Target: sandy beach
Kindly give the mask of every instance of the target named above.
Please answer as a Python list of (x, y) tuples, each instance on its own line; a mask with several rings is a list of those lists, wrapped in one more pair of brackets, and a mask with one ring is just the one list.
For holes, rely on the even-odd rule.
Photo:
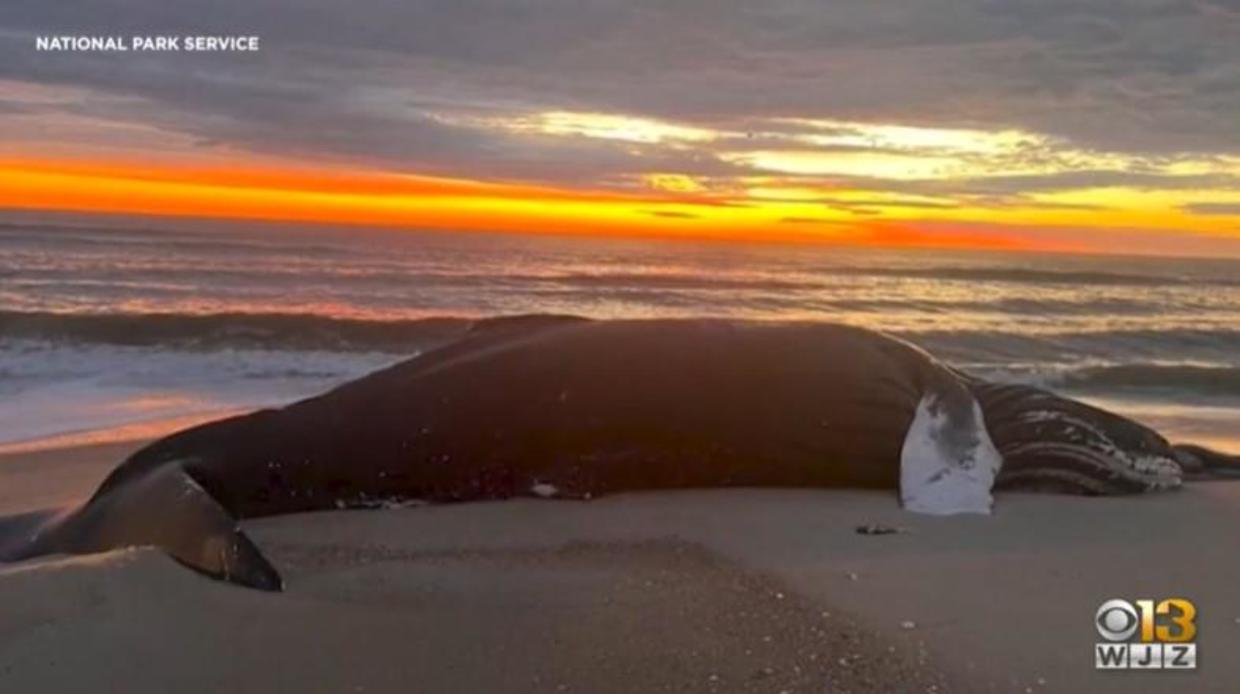
[(65, 2), (0, 3), (0, 694), (694, 694), (1128, 694), (1240, 692), (1240, 0), (813, 2), (721, 2), (361, 0), (344, 5), (268, 0)]
[[(1235, 599), (1240, 483), (1208, 483), (1166, 495), (1097, 499), (1032, 495), (1001, 495), (995, 516), (935, 518), (903, 513), (888, 493), (821, 490), (722, 490), (632, 494), (584, 502), (526, 500), (380, 511), (331, 512), (273, 518), (246, 524), (249, 532), (287, 578), (285, 594), (265, 594), (204, 579), (150, 549), (44, 560), (0, 569), (0, 688), (4, 691), (300, 691), (329, 692), (754, 691), (1129, 692), (1175, 687), (1201, 692), (1235, 691), (1240, 664), (1226, 655), (1240, 648), (1240, 603)], [(1187, 672), (1095, 672), (1092, 664), (1093, 613), (1104, 598), (1189, 597), (1199, 608), (1199, 670)], [(0, 456), (0, 516), (62, 504), (85, 495), (135, 442)], [(857, 534), (856, 525), (885, 523), (907, 531), (883, 536)]]

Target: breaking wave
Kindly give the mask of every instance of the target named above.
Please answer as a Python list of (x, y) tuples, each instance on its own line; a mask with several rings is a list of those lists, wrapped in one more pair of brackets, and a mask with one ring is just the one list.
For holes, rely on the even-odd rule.
[(130, 346), (158, 346), (172, 350), (202, 350), (226, 348), (286, 350), (311, 350), (410, 353), (452, 338), (466, 330), (473, 321), (463, 318), (432, 318), (409, 320), (376, 320), (339, 318), (310, 314), (60, 314), (48, 312), (24, 312), (0, 311), (0, 338), (54, 342)]

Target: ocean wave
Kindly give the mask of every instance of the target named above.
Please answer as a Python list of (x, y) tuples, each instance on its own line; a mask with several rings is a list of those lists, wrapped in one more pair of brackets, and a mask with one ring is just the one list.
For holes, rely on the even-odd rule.
[(1240, 398), (1240, 367), (1219, 364), (1138, 362), (1082, 365), (1059, 363), (971, 364), (965, 370), (972, 374), (992, 381), (1022, 383), (1087, 395), (1174, 395)]
[(1240, 328), (1154, 328), (1132, 329), (1112, 329), (1025, 333), (997, 330), (931, 330), (902, 332), (902, 336), (948, 361), (992, 363), (1025, 362), (1069, 363), (1073, 360), (1135, 362), (1157, 362), (1161, 360), (1194, 361), (1227, 363), (1240, 362)]
[[(307, 314), (127, 314), (97, 315), (0, 311), (0, 441), (91, 426), (110, 426), (143, 417), (255, 407), (292, 401), (378, 369), (463, 334), (476, 320), (461, 316), (386, 320), (330, 317)], [(984, 378), (1041, 385), (1082, 397), (1127, 397), (1159, 403), (1240, 403), (1240, 330), (1106, 330), (1033, 334), (961, 329), (902, 334), (948, 362)]]
[(821, 270), (825, 274), (872, 276), (915, 279), (1034, 284), (1044, 285), (1051, 284), (1129, 286), (1240, 286), (1240, 279), (1217, 276), (1196, 276), (1190, 277), (1157, 273), (1146, 274), (1094, 271), (1047, 270), (1043, 269), (999, 267), (940, 266), (924, 267), (831, 267)]
[[(410, 353), (449, 340), (466, 331), (476, 318), (457, 315), (401, 318), (331, 316), (311, 313), (75, 313), (9, 310), (0, 312), (0, 338), (51, 342), (163, 347), (173, 349), (263, 348), (268, 349)], [(966, 328), (895, 331), (898, 336), (910, 340), (949, 362), (995, 364), (1020, 363), (1201, 363), (1240, 364), (1240, 329), (1228, 326), (1193, 328), (1133, 328), (1051, 331), (1028, 331), (1016, 324), (1009, 331)]]
[(158, 346), (30, 343), (0, 340), (0, 443), (66, 433), (122, 426), (138, 422), (212, 412), (237, 411), (266, 406), (276, 406), (320, 393), (332, 387), (402, 360), (410, 353), (396, 354), (259, 348), (255, 349), (179, 350)]
[(174, 350), (236, 348), (410, 353), (453, 338), (468, 328), (472, 321), (465, 318), (432, 318), (401, 320), (380, 320), (340, 318), (309, 314), (222, 313), (198, 315), (166, 314), (68, 314), (48, 312), (0, 311), (0, 337), (10, 339), (131, 346), (159, 346)]
[(511, 276), (514, 280), (533, 283), (539, 282), (588, 287), (620, 288), (637, 287), (645, 289), (697, 289), (729, 291), (743, 289), (766, 291), (787, 290), (792, 291), (820, 289), (831, 285), (825, 282), (809, 279), (781, 279), (770, 276), (733, 276), (703, 275), (699, 273), (653, 273), (609, 272), (581, 273), (567, 272), (535, 275)]
[(1187, 364), (1142, 364), (1138, 363), (1085, 367), (1065, 372), (1060, 379), (1062, 386), (1070, 388), (1112, 390), (1149, 389), (1187, 391), (1217, 395), (1240, 396), (1240, 368), (1224, 366)]
[(355, 288), (365, 286), (380, 288), (520, 287), (528, 291), (561, 287), (589, 291), (637, 290), (642, 291), (776, 291), (799, 292), (841, 287), (840, 283), (808, 278), (782, 279), (764, 275), (705, 276), (692, 273), (567, 272), (521, 273), (486, 269), (471, 271), (404, 267), (397, 263), (373, 261), (362, 264), (291, 264), (285, 261), (264, 259), (241, 263), (229, 259), (171, 264), (161, 259), (153, 258), (143, 262), (128, 262), (103, 268), (86, 266), (69, 275), (62, 263), (49, 261), (42, 265), (27, 262), (18, 270), (0, 272), (12, 277), (11, 286), (35, 290), (50, 287), (63, 291), (98, 290), (145, 284), (172, 284), (196, 290), (236, 284), (246, 287), (285, 283), (298, 285), (339, 284)]

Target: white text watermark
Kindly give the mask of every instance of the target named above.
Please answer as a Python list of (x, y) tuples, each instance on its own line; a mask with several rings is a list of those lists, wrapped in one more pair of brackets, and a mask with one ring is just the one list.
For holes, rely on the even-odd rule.
[(108, 35), (60, 35), (56, 36), (35, 36), (36, 51), (63, 52), (255, 52), (260, 51), (260, 37), (252, 35), (134, 35), (130, 36)]

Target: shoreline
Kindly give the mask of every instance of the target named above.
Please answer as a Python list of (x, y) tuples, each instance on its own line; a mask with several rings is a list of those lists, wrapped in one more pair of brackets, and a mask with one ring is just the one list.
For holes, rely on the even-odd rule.
[(114, 425), (56, 432), (34, 437), (0, 440), (0, 457), (46, 451), (67, 451), (90, 446), (152, 441), (179, 430), (252, 411), (261, 406), (211, 409), (178, 415), (138, 419)]
[[(1001, 493), (993, 517), (928, 517), (902, 512), (891, 493), (842, 490), (699, 490), (618, 495), (584, 503), (525, 499), (383, 511), (324, 512), (246, 521), (247, 532), (287, 577), (288, 592), (273, 596), (205, 580), (150, 549), (32, 562), (0, 568), (0, 592), (12, 617), (0, 629), (0, 686), (17, 690), (79, 688), (88, 680), (135, 692), (197, 680), (205, 691), (225, 684), (238, 691), (334, 684), (397, 692), (416, 684), (441, 692), (466, 683), (493, 691), (604, 691), (622, 678), (654, 690), (737, 691), (711, 674), (751, 691), (807, 690), (831, 679), (840, 691), (1130, 691), (1134, 686), (1179, 684), (1200, 692), (1228, 692), (1240, 677), (1240, 662), (1225, 657), (1240, 647), (1240, 618), (1231, 578), (1240, 571), (1232, 529), (1240, 523), (1240, 482), (1212, 482), (1165, 494), (1103, 498)], [(1200, 670), (1162, 673), (1096, 672), (1092, 664), (1093, 613), (1105, 598), (1192, 598), (1198, 607)], [(0, 456), (0, 516), (82, 499), (140, 441)], [(887, 536), (859, 535), (854, 528), (870, 522), (903, 527), (909, 532)], [(142, 653), (173, 652), (173, 660), (153, 667)], [(304, 662), (304, 652), (322, 653), (333, 665)], [(264, 651), (228, 664), (220, 674), (221, 658)], [(350, 636), (365, 631), (380, 635), (378, 641)]]
[(80, 502), (89, 497), (107, 474), (131, 453), (147, 443), (150, 439), (136, 438), (130, 440), (105, 442), (66, 447), (0, 453), (0, 517), (50, 508), (57, 508)]

